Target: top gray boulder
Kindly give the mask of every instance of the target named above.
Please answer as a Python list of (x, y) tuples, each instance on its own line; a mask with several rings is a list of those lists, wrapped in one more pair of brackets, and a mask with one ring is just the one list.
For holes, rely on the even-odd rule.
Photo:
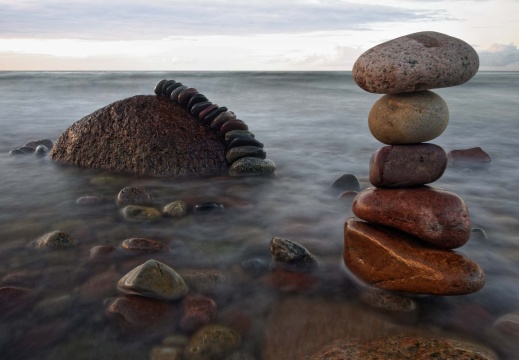
[(467, 43), (459, 39), (436, 32), (427, 31), (415, 33), (400, 37), (378, 45), (368, 50), (359, 57), (353, 67), (353, 77), (356, 83), (363, 89), (371, 93), (389, 94), (419, 91), (453, 86), (465, 83), (477, 73), (479, 66), (479, 57), (475, 50)]

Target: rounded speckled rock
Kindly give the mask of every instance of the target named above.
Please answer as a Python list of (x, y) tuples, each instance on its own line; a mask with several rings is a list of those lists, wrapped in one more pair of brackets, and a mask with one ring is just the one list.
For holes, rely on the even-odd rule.
[(164, 300), (176, 300), (183, 297), (187, 294), (188, 289), (182, 277), (174, 270), (165, 264), (156, 260), (151, 259), (133, 269), (120, 279), (118, 283), (118, 289), (124, 293), (133, 294), (137, 294), (145, 297)]
[(228, 150), (226, 154), (226, 159), (228, 163), (232, 163), (241, 158), (248, 157), (254, 157), (262, 159), (266, 159), (266, 152), (262, 148), (254, 146), (240, 146), (238, 147), (234, 147)]
[(437, 32), (428, 31), (415, 33), (400, 37), (378, 45), (368, 50), (359, 57), (353, 66), (352, 75), (358, 86), (369, 92), (387, 94), (418, 91), (430, 89), (448, 87), (463, 84), (473, 77), (477, 73), (479, 66), (479, 58), (477, 52), (468, 44), (462, 40)]
[(212, 325), (207, 325), (198, 330), (191, 338), (184, 351), (184, 355), (183, 359), (188, 360), (224, 359), (238, 349), (241, 343), (241, 337), (237, 331), (223, 325), (211, 324)]
[(130, 186), (131, 187), (126, 187), (122, 189), (119, 193), (117, 197), (117, 204), (121, 206), (128, 205), (146, 205), (151, 203), (151, 196), (145, 189), (140, 187)]
[(188, 88), (189, 87), (185, 85), (181, 85), (183, 86), (178, 87), (171, 92), (170, 98), (174, 103), (178, 103), (178, 97), (181, 92)]
[(70, 235), (60, 230), (56, 230), (48, 233), (42, 236), (34, 241), (34, 246), (38, 248), (44, 248), (59, 249), (75, 247), (77, 245), (77, 241)]
[(172, 217), (181, 217), (186, 215), (187, 213), (187, 205), (184, 201), (180, 200), (176, 200), (167, 204), (163, 209), (163, 214)]
[(236, 138), (230, 142), (227, 146), (228, 149), (236, 147), (245, 146), (253, 146), (261, 148), (265, 147), (264, 146), (264, 144), (253, 138), (247, 138), (241, 137), (243, 138)]
[(229, 120), (233, 120), (236, 119), (236, 115), (234, 112), (230, 111), (226, 111), (221, 113), (216, 116), (212, 122), (211, 121), (210, 127), (214, 129), (219, 130), (222, 125)]
[(162, 79), (164, 80), (159, 81), (156, 85), (154, 89), (154, 92), (157, 96), (162, 95), (162, 89), (165, 82), (169, 80), (165, 79)]
[(318, 267), (317, 259), (302, 245), (294, 241), (279, 237), (273, 237), (270, 243), (270, 250), (272, 257), (273, 265), (276, 270), (283, 270), (301, 272), (310, 272), (314, 270)]
[(195, 88), (187, 88), (182, 91), (178, 96), (178, 104), (184, 108), (186, 108), (191, 98), (196, 95), (199, 94), (198, 90)]
[(270, 175), (275, 173), (276, 168), (275, 164), (272, 160), (268, 159), (262, 159), (254, 157), (244, 157), (233, 162), (229, 169), (229, 176), (243, 176), (266, 175)]
[(374, 137), (381, 142), (389, 145), (410, 144), (423, 142), (431, 140), (442, 134), (448, 125), (449, 113), (447, 105), (443, 99), (438, 95), (430, 91), (422, 91), (420, 92), (384, 95), (375, 103), (370, 111), (368, 118), (369, 129)]

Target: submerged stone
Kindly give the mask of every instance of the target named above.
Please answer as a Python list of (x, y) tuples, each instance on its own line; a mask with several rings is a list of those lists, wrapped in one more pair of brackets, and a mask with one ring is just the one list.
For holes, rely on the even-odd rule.
[(77, 241), (72, 236), (67, 233), (60, 230), (56, 230), (48, 233), (35, 240), (34, 245), (38, 248), (42, 248), (61, 249), (74, 247), (77, 245)]
[(448, 87), (462, 84), (468, 81), (477, 73), (479, 66), (479, 58), (477, 52), (468, 44), (461, 40), (441, 33), (430, 31), (426, 31), (406, 35), (378, 45), (368, 50), (359, 57), (353, 67), (352, 72), (355, 82), (363, 89), (369, 92), (387, 94), (418, 91), (430, 89)]
[(469, 167), (476, 166), (486, 166), (491, 162), (491, 158), (489, 154), (484, 151), (481, 147), (475, 147), (475, 148), (451, 150), (447, 155), (449, 163), (454, 166), (465, 166)]
[(220, 325), (207, 325), (196, 332), (191, 338), (184, 351), (184, 360), (196, 360), (219, 359), (223, 359), (238, 349), (241, 344), (241, 335), (236, 331), (228, 327)]
[(187, 213), (187, 205), (184, 201), (180, 200), (178, 200), (170, 203), (166, 205), (163, 209), (163, 214), (173, 217), (181, 217), (186, 215)]
[(276, 168), (275, 164), (272, 160), (268, 159), (262, 159), (255, 157), (245, 157), (239, 159), (232, 163), (229, 170), (229, 175), (234, 176), (256, 176), (271, 175), (275, 173)]
[(146, 221), (154, 221), (160, 219), (161, 215), (160, 211), (152, 207), (147, 207), (135, 205), (128, 205), (122, 209), (122, 213), (125, 219), (129, 221), (137, 222)]
[(225, 142), (228, 143), (237, 138), (255, 138), (255, 135), (251, 132), (247, 130), (232, 130), (234, 131), (230, 131), (225, 134)]
[(273, 237), (270, 243), (270, 250), (272, 257), (274, 269), (282, 270), (306, 272), (310, 272), (314, 270), (319, 266), (317, 260), (303, 245), (291, 240), (278, 237)]
[(166, 245), (158, 241), (150, 239), (142, 238), (131, 238), (123, 241), (122, 244), (123, 249), (142, 253), (170, 252), (170, 248)]
[(354, 191), (358, 192), (360, 189), (360, 184), (356, 176), (352, 174), (343, 174), (337, 179), (332, 183), (331, 187), (338, 190), (343, 191)]
[(117, 199), (117, 204), (121, 206), (128, 205), (146, 205), (151, 204), (152, 201), (151, 196), (145, 189), (140, 187), (130, 186), (131, 187), (126, 187), (121, 190), (118, 194)]

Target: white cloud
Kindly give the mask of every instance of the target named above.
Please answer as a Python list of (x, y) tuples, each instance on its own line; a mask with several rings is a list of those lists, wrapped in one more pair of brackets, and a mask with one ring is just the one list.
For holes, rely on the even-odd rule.
[(505, 67), (511, 65), (519, 65), (519, 50), (516, 45), (512, 44), (505, 45), (503, 44), (493, 44), (489, 49), (479, 52), (480, 59), (480, 63), (482, 67)]

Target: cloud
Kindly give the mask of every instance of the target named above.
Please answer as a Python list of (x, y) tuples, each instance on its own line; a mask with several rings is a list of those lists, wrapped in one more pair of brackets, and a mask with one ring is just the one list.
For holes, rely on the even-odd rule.
[(479, 52), (480, 61), (481, 67), (504, 67), (515, 64), (519, 64), (519, 49), (512, 43), (507, 45), (501, 44), (493, 44), (489, 49)]
[(333, 50), (333, 52), (327, 53), (317, 53), (295, 57), (287, 57), (270, 60), (273, 63), (283, 63), (298, 69), (308, 69), (315, 70), (313, 69), (328, 70), (341, 70), (350, 69), (356, 60), (364, 51), (360, 49), (346, 46), (336, 46)]
[(25, 0), (13, 1), (0, 0), (0, 11), (2, 18), (0, 25), (0, 36), (5, 38), (12, 37), (19, 38), (23, 37), (60, 38), (64, 37), (82, 39), (150, 39), (170, 36), (203, 35), (240, 35), (348, 30), (364, 29), (370, 25), (382, 23), (419, 22), (448, 18), (444, 10), (420, 10), (382, 5), (353, 3), (336, 0), (316, 0), (298, 1), (292, 0), (234, 1), (216, 0), (168, 1), (116, 0), (112, 1), (80, 0), (63, 2), (51, 0), (29, 1)]

